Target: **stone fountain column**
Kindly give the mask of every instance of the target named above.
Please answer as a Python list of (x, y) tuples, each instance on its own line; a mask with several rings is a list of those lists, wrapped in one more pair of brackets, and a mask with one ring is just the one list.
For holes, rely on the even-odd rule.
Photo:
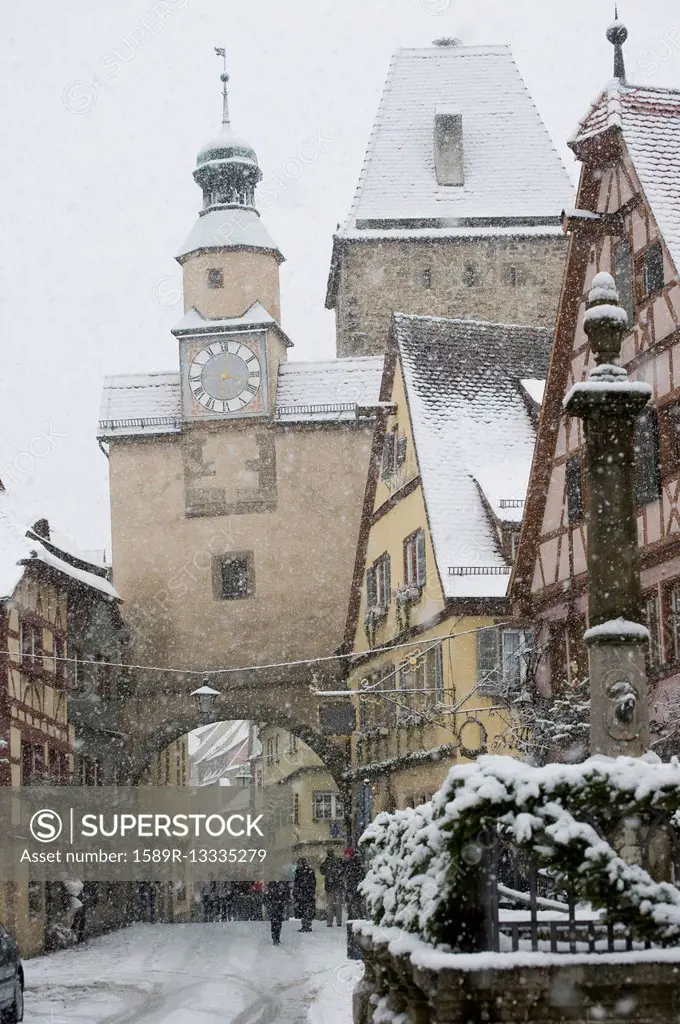
[(634, 466), (635, 421), (653, 393), (648, 384), (630, 381), (625, 370), (619, 365), (621, 342), (627, 327), (627, 315), (620, 305), (613, 276), (602, 272), (595, 277), (588, 299), (584, 323), (596, 364), (587, 381), (573, 386), (564, 401), (567, 414), (583, 419), (586, 445), (585, 466), (589, 626), (584, 638), (588, 646), (591, 699), (591, 754), (639, 756), (648, 747), (649, 729), (645, 651), (650, 636), (640, 621), (642, 604), (640, 587)]

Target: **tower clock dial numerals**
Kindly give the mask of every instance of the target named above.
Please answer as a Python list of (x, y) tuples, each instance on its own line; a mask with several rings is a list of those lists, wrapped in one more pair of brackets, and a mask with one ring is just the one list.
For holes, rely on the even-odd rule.
[(206, 411), (218, 413), (234, 413), (245, 409), (259, 392), (261, 385), (261, 365), (255, 353), (246, 345), (236, 340), (219, 340), (200, 350), (195, 356), (189, 368), (189, 387), (194, 398)]

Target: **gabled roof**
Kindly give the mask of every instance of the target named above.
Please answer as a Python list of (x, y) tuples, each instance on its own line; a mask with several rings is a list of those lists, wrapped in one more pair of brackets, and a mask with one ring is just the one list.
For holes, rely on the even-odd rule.
[[(285, 423), (350, 421), (356, 418), (358, 408), (378, 404), (383, 364), (383, 357), (368, 357), (329, 360), (321, 362), (283, 362), (279, 368), (275, 420)], [(105, 378), (100, 415), (98, 437), (104, 439), (119, 437), (180, 433), (182, 421), (180, 378), (178, 373), (147, 374), (114, 376)]]
[[(463, 46), (397, 50), (393, 57), (348, 220), (338, 234), (342, 237), (392, 221), (395, 228), (460, 227), (463, 234), (466, 227), (514, 223), (558, 225), (560, 212), (569, 203), (573, 190), (565, 169), (521, 77), (508, 46)], [(434, 165), (434, 112), (439, 104), (453, 105), (463, 116), (464, 186), (438, 185)]]
[(641, 87), (624, 83), (617, 79), (608, 84), (580, 123), (570, 144), (579, 158), (590, 141), (612, 131), (621, 132), (644, 193), (676, 267), (680, 274), (680, 91), (664, 88)]
[(500, 550), (489, 509), (496, 520), (508, 522), (517, 519), (526, 493), (535, 439), (535, 428), (528, 410), (521, 381), (545, 378), (552, 335), (549, 330), (464, 320), (394, 314), (393, 335), (398, 346), (429, 527), (446, 598), (504, 597), (510, 577), (507, 563)]
[(41, 540), (31, 529), (37, 518), (5, 491), (0, 489), (0, 601), (10, 599), (19, 583), (27, 566), (35, 562), (45, 565), (71, 579), (112, 599), (119, 599), (114, 587), (102, 573), (102, 567), (94, 563), (89, 565), (83, 558), (74, 556), (71, 551), (60, 549), (56, 543)]

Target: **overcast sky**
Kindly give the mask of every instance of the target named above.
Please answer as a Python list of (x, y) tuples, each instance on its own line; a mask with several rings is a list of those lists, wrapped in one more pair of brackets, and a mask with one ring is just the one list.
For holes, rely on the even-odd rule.
[[(287, 259), (282, 269), (283, 322), (295, 344), (292, 359), (328, 358), (334, 356), (334, 320), (323, 307), (332, 233), (347, 213), (392, 51), (397, 47), (429, 45), (434, 38), (455, 34), (468, 44), (509, 42), (532, 96), (575, 181), (577, 172), (564, 141), (612, 72), (612, 49), (603, 36), (613, 12), (609, 0), (296, 0), (116, 0), (115, 4), (80, 0), (5, 0), (0, 54), (4, 107), (0, 290), (0, 475), (5, 483), (87, 548), (108, 545), (107, 463), (94, 441), (104, 374), (177, 368), (177, 345), (169, 330), (179, 317), (179, 267), (172, 258), (196, 219), (201, 194), (191, 175), (197, 150), (220, 126), (220, 64), (212, 46), (225, 45), (229, 58), (232, 123), (255, 146), (267, 185), (277, 194), (262, 216)], [(631, 33), (625, 50), (629, 77), (648, 84), (680, 86), (680, 11), (673, 0), (621, 0), (620, 11)], [(300, 173), (299, 149), (308, 139), (321, 140), (318, 158)]]

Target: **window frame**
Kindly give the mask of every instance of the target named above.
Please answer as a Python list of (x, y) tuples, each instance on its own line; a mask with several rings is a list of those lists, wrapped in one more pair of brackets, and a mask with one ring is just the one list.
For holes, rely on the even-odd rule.
[(207, 270), (206, 280), (208, 288), (212, 290), (216, 290), (224, 288), (224, 272), (222, 268), (218, 267), (212, 267)]
[[(637, 507), (641, 508), (658, 500), (661, 494), (661, 462), (660, 425), (658, 411), (652, 406), (647, 406), (637, 417), (635, 428), (634, 453), (635, 492)], [(650, 424), (645, 434), (645, 423)]]
[(580, 454), (576, 453), (567, 458), (565, 464), (565, 489), (567, 513), (567, 520), (570, 525), (575, 525), (583, 522), (584, 514), (582, 461)]
[[(313, 819), (315, 822), (344, 820), (345, 815), (344, 806), (339, 794), (333, 791), (318, 791), (314, 790), (312, 795)], [(319, 799), (324, 801), (328, 800), (330, 814), (317, 814)]]
[[(251, 549), (246, 551), (229, 551), (222, 554), (213, 556), (212, 563), (212, 572), (213, 594), (215, 599), (227, 601), (238, 600), (246, 600), (255, 596), (255, 572), (254, 553)], [(235, 593), (225, 593), (225, 570), (227, 563), (235, 563), (240, 561), (245, 566), (245, 588), (243, 592)]]
[(389, 553), (385, 551), (376, 559), (366, 572), (367, 609), (377, 609), (380, 614), (386, 614), (391, 602), (391, 559)]
[(644, 622), (649, 632), (649, 642), (647, 646), (647, 662), (650, 669), (658, 669), (664, 662), (664, 657), (661, 615), (661, 605), (658, 587), (643, 593), (643, 608)]
[(415, 587), (422, 590), (425, 585), (427, 577), (427, 559), (425, 533), (422, 527), (403, 538), (403, 558), (404, 580), (405, 585), (409, 587)]
[(642, 293), (645, 299), (652, 297), (662, 291), (665, 285), (665, 272), (663, 246), (660, 241), (652, 243), (645, 251), (641, 260), (641, 275)]

